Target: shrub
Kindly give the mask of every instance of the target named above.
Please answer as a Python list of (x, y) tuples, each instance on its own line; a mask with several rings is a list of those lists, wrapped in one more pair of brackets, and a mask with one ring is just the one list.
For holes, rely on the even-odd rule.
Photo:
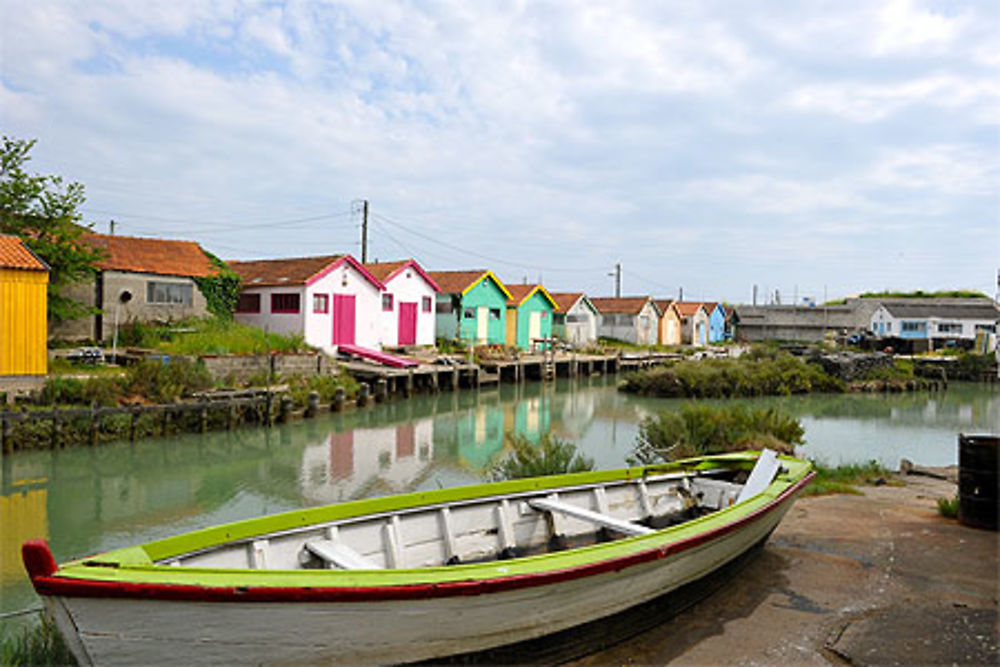
[(700, 404), (686, 404), (677, 412), (662, 412), (642, 420), (631, 460), (640, 463), (667, 461), (701, 455), (766, 447), (790, 454), (796, 445), (803, 442), (804, 429), (796, 419), (774, 408), (753, 409), (740, 405), (720, 407)]
[(716, 398), (798, 394), (813, 392), (842, 392), (845, 384), (826, 373), (819, 367), (785, 353), (772, 352), (766, 348), (757, 348), (739, 359), (711, 359), (696, 361), (685, 360), (663, 367), (628, 375), (622, 387), (623, 391), (668, 398), (673, 397)]
[(937, 507), (939, 515), (946, 518), (957, 518), (959, 510), (959, 498), (956, 496), (952, 498), (937, 498)]
[(496, 461), (488, 470), (487, 477), (494, 481), (579, 472), (591, 471), (594, 466), (593, 460), (578, 453), (575, 445), (546, 434), (541, 439), (538, 445), (534, 445), (524, 435), (516, 434), (508, 437), (508, 442), (511, 447), (510, 453)]
[(203, 365), (184, 358), (173, 358), (168, 361), (145, 360), (130, 368), (126, 382), (128, 391), (132, 394), (142, 396), (153, 402), (159, 403), (172, 402), (186, 394), (210, 388), (213, 383), (210, 375)]

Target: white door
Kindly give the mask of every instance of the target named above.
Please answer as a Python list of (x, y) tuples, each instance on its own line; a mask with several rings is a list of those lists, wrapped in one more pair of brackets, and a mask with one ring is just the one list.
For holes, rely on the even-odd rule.
[(541, 338), (541, 311), (534, 311), (530, 313), (529, 320), (529, 338), (528, 343), (529, 349), (533, 349), (535, 339)]
[(488, 307), (480, 306), (477, 310), (477, 338), (478, 344), (486, 344), (488, 339), (489, 311)]

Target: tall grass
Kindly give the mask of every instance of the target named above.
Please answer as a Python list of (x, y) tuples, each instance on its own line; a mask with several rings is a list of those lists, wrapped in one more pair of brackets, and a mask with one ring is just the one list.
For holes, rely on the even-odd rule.
[(799, 394), (813, 392), (841, 392), (845, 389), (843, 382), (827, 374), (817, 365), (807, 363), (787, 353), (768, 354), (765, 349), (762, 353), (746, 355), (736, 359), (709, 359), (697, 361), (680, 361), (666, 367), (635, 373), (628, 376), (622, 387), (623, 391), (661, 397), (717, 398)]
[(589, 471), (594, 469), (594, 461), (588, 457), (579, 454), (575, 445), (547, 434), (542, 436), (537, 446), (521, 434), (516, 434), (508, 437), (511, 450), (491, 466), (487, 472), (488, 479), (495, 481)]
[(792, 453), (795, 445), (803, 442), (804, 429), (796, 419), (775, 408), (751, 408), (742, 405), (716, 406), (688, 403), (676, 411), (662, 412), (642, 420), (631, 460), (638, 463), (649, 463), (674, 460), (701, 455), (767, 447), (785, 453)]
[(267, 333), (255, 327), (219, 318), (198, 318), (171, 325), (151, 325), (133, 322), (122, 328), (120, 339), (122, 345), (154, 349), (165, 353), (190, 356), (236, 354), (264, 354), (268, 351), (283, 353), (303, 352), (308, 349), (301, 335), (286, 335), (275, 333)]
[(0, 665), (14, 667), (44, 665), (76, 665), (76, 662), (53, 623), (43, 615), (41, 623), (24, 628), (0, 640)]
[(805, 495), (850, 494), (861, 494), (856, 485), (869, 485), (887, 483), (892, 476), (892, 472), (877, 462), (873, 460), (863, 464), (848, 464), (837, 466), (828, 466), (824, 464), (814, 462), (815, 478), (805, 491)]

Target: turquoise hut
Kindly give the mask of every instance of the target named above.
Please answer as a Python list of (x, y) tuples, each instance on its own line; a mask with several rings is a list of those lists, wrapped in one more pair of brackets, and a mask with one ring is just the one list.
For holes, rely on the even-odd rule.
[(506, 329), (507, 303), (512, 297), (509, 291), (490, 270), (470, 270), (466, 271), (435, 271), (428, 273), (441, 290), (436, 296), (436, 334), (438, 338), (457, 339), (467, 344), (480, 345), (486, 344), (501, 345), (506, 341)]
[(511, 297), (507, 304), (506, 344), (523, 350), (544, 347), (548, 344), (535, 343), (541, 339), (548, 339), (552, 337), (553, 315), (558, 308), (558, 304), (542, 285), (508, 285), (507, 290)]

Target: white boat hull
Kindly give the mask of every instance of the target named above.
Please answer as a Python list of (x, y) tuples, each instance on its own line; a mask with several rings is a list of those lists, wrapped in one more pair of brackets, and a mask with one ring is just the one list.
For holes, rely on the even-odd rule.
[(598, 574), (500, 592), (419, 599), (352, 602), (220, 602), (52, 596), (47, 599), (50, 610), (82, 664), (117, 665), (161, 664), (194, 665), (224, 664), (401, 663), (477, 651), (543, 636), (621, 612), (706, 576), (750, 549), (775, 528), (794, 499), (789, 495), (776, 506), (729, 531), (666, 556)]

